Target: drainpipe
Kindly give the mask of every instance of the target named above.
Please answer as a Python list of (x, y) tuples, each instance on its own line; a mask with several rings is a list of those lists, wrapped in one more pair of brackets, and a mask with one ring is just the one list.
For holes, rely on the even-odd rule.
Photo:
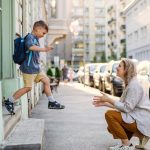
[(3, 118), (2, 105), (2, 94), (1, 90), (2, 92), (1, 85), (1, 80), (0, 83), (0, 149), (3, 143), (4, 137), (4, 122)]

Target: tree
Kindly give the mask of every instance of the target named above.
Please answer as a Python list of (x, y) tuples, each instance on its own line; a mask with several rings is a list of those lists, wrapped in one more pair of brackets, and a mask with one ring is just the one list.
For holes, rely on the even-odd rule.
[(126, 58), (126, 48), (124, 48), (123, 51), (120, 56), (121, 58), (123, 58), (121, 57)]
[(105, 53), (106, 52), (102, 52), (101, 61), (102, 62), (106, 62)]
[(61, 71), (57, 66), (55, 69), (55, 78), (60, 79), (61, 75)]
[(53, 73), (50, 67), (47, 71), (47, 75), (51, 77), (53, 76)]

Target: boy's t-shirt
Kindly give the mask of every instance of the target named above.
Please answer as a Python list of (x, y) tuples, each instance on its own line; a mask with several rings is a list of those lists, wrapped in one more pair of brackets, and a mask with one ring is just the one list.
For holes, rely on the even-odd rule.
[[(40, 71), (40, 56), (38, 51), (34, 51), (29, 50), (29, 52), (31, 51), (32, 53), (31, 61), (30, 62), (29, 67), (28, 64), (29, 54), (28, 52), (25, 60), (22, 64), (21, 63), (20, 69), (22, 73), (31, 74), (38, 74)], [(40, 46), (38, 38), (34, 35), (30, 33), (29, 33), (26, 38), (25, 41), (25, 45), (26, 49), (28, 49), (32, 46), (37, 45), (35, 46)]]

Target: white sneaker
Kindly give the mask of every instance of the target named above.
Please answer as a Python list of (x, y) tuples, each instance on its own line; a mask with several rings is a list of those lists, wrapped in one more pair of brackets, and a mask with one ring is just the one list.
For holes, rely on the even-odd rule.
[(115, 150), (117, 148), (121, 147), (123, 145), (119, 144), (118, 145), (109, 147), (109, 150)]
[(150, 138), (146, 136), (144, 136), (142, 140), (139, 141), (139, 145), (136, 145), (135, 148), (140, 149), (144, 149), (144, 147)]
[(129, 146), (120, 145), (122, 146), (116, 145), (118, 146), (110, 147), (109, 146), (109, 150), (134, 150), (134, 146), (133, 145)]

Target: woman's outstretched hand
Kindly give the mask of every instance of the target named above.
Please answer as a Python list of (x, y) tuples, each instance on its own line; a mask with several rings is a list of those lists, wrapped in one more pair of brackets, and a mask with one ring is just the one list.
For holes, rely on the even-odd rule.
[(106, 106), (112, 108), (114, 108), (113, 103), (114, 103), (112, 99), (106, 94), (102, 92), (99, 93), (102, 95), (98, 96), (94, 96), (93, 98), (93, 102), (92, 103), (95, 107)]

